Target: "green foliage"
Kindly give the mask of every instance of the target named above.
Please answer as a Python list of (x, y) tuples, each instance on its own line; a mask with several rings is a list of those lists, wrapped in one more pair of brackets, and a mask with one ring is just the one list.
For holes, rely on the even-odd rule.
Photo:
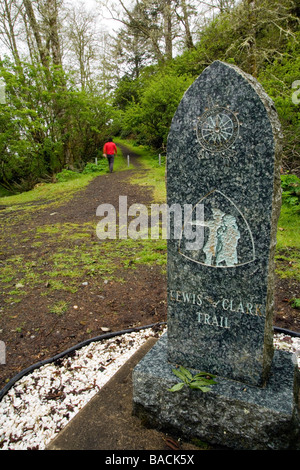
[(247, 72), (256, 76), (275, 103), (283, 127), (284, 170), (293, 173), (299, 165), (300, 129), (300, 106), (292, 99), (294, 83), (299, 80), (300, 53), (299, 11), (294, 0), (262, 0), (258, 2), (237, 2), (235, 8), (215, 16), (198, 31), (198, 42), (195, 48), (184, 52), (173, 59), (157, 65), (151, 65), (137, 70), (134, 79), (127, 75), (122, 76), (110, 97), (95, 86), (94, 91), (80, 90), (61, 67), (51, 66), (45, 70), (38, 62), (32, 64), (22, 61), (18, 66), (8, 59), (0, 60), (0, 76), (6, 84), (6, 104), (0, 104), (0, 188), (14, 192), (32, 189), (37, 182), (46, 180), (65, 169), (74, 171), (84, 169), (84, 173), (97, 171), (85, 165), (101, 155), (101, 148), (109, 135), (119, 135), (123, 138), (132, 137), (139, 143), (164, 151), (172, 118), (185, 91), (200, 73), (215, 60), (222, 60), (237, 65)]
[(57, 182), (64, 182), (72, 180), (78, 178), (79, 174), (76, 172), (69, 170), (65, 169), (61, 172), (57, 174), (56, 173), (56, 178)]
[(130, 79), (127, 75), (126, 77), (121, 78), (115, 91), (114, 92), (114, 97), (113, 102), (114, 106), (122, 110), (126, 110), (127, 106), (134, 102), (138, 101), (139, 97), (139, 80)]
[(269, 95), (273, 100), (277, 110), (281, 123), (283, 131), (283, 164), (286, 171), (292, 171), (299, 166), (299, 162), (300, 154), (299, 150), (300, 146), (300, 105), (294, 102), (293, 97), (294, 90), (293, 85), (296, 81), (300, 79), (300, 32), (295, 32), (293, 38), (289, 40), (280, 57), (268, 64), (261, 71), (258, 78)]
[(300, 61), (300, 34), (298, 30), (299, 21), (295, 4), (292, 0), (284, 0), (280, 2), (271, 0), (263, 0), (259, 2), (240, 2), (231, 10), (215, 16), (198, 34), (199, 40), (195, 49), (185, 51), (162, 66), (153, 66), (144, 68), (137, 79), (124, 78), (119, 83), (116, 91), (114, 104), (122, 111), (121, 126), (121, 136), (133, 138), (139, 143), (152, 146), (157, 149), (165, 147), (168, 132), (172, 117), (183, 94), (194, 79), (216, 59), (235, 64), (247, 72), (256, 76), (275, 103), (283, 129), (283, 162), (284, 170), (295, 171), (298, 165), (300, 140), (299, 107), (292, 99), (293, 83), (299, 79)]
[(300, 309), (300, 298), (293, 298), (291, 304), (293, 308), (295, 308)]
[(168, 389), (168, 391), (175, 392), (180, 391), (184, 386), (188, 386), (189, 388), (194, 389), (200, 390), (205, 393), (211, 390), (211, 385), (218, 383), (212, 379), (215, 377), (215, 376), (206, 372), (200, 372), (193, 376), (190, 371), (180, 365), (179, 369), (172, 369), (172, 371), (176, 377), (178, 377), (181, 381), (173, 386), (172, 388)]
[(285, 175), (281, 175), (281, 185), (283, 190), (282, 195), (282, 199), (283, 203), (289, 206), (299, 206), (300, 202), (300, 179), (295, 175), (291, 174), (287, 174)]
[(6, 85), (6, 104), (0, 104), (0, 185), (7, 190), (17, 192), (31, 189), (36, 183), (64, 169), (74, 170), (97, 156), (104, 142), (110, 134), (118, 114), (103, 97), (77, 90), (61, 68), (55, 67), (46, 70), (39, 64), (29, 64), (24, 62), (18, 67), (7, 59), (0, 62), (0, 74)]
[(136, 136), (139, 142), (153, 147), (158, 149), (164, 147), (166, 144), (172, 118), (183, 95), (186, 90), (192, 82), (191, 77), (185, 75), (181, 76), (177, 76), (171, 71), (163, 71), (143, 81), (143, 87), (140, 92), (139, 97), (139, 102), (131, 102), (127, 107), (123, 117), (122, 126), (122, 137), (131, 135)]
[(98, 164), (92, 163), (90, 162), (86, 164), (84, 170), (83, 169), (83, 174), (90, 174), (102, 172), (103, 170), (107, 168), (107, 160), (105, 159), (101, 159), (101, 160), (96, 163)]

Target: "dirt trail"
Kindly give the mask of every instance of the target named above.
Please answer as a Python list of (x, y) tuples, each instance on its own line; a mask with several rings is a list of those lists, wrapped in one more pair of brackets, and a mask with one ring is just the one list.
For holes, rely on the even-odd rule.
[[(5, 250), (0, 251), (0, 265), (5, 269), (8, 260), (13, 257), (22, 259), (16, 267), (23, 265), (29, 266), (32, 274), (32, 283), (20, 288), (25, 291), (19, 302), (7, 302), (8, 288), (0, 300), (0, 340), (4, 341), (6, 346), (6, 365), (0, 365), (0, 389), (20, 371), (42, 360), (50, 358), (85, 340), (103, 334), (102, 328), (108, 328), (112, 331), (119, 331), (137, 326), (146, 325), (166, 320), (166, 280), (160, 266), (139, 265), (125, 269), (120, 261), (116, 274), (108, 282), (103, 275), (79, 278), (76, 292), (51, 288), (55, 281), (66, 282), (66, 279), (49, 277), (49, 270), (54, 268), (49, 261), (55, 250), (58, 259), (59, 253), (76, 251), (86, 257), (99, 250), (99, 254), (90, 263), (97, 263), (102, 256), (109, 270), (109, 259), (96, 235), (96, 225), (99, 220), (96, 215), (96, 209), (100, 204), (109, 203), (118, 209), (119, 195), (128, 196), (128, 206), (134, 203), (150, 204), (153, 190), (130, 184), (131, 176), (142, 169), (138, 156), (123, 148), (125, 158), (130, 153), (130, 162), (135, 168), (98, 176), (83, 190), (79, 192), (68, 202), (56, 208), (36, 208), (28, 220), (24, 220), (14, 225), (14, 236), (7, 239), (3, 234)], [(64, 226), (69, 223), (69, 235), (59, 241), (59, 245), (47, 234), (46, 229)], [(34, 286), (34, 277), (42, 263), (48, 272), (43, 284)], [(62, 313), (49, 313), (50, 307), (62, 301), (68, 308)], [(87, 231), (85, 238), (76, 237), (75, 226)], [(31, 236), (41, 229), (41, 233), (38, 244)], [(117, 256), (112, 262), (118, 263)], [(5, 225), (5, 217), (0, 222)], [(10, 286), (13, 291), (17, 286)], [(58, 231), (57, 238), (61, 235)]]

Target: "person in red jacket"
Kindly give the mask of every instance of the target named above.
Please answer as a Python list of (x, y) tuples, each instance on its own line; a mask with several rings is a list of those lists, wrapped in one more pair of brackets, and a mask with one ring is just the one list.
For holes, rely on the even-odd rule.
[(111, 172), (112, 174), (114, 162), (114, 158), (117, 153), (117, 148), (115, 144), (112, 139), (111, 137), (105, 144), (103, 148), (103, 153), (104, 155), (108, 160), (110, 174)]

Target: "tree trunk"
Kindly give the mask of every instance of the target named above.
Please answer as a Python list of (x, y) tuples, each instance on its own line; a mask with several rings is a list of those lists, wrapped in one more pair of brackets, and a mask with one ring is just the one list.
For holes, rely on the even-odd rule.
[(49, 20), (49, 38), (51, 46), (53, 63), (54, 65), (61, 66), (62, 64), (61, 50), (58, 32), (58, 15), (57, 0), (47, 0), (47, 12)]
[(172, 58), (172, 42), (173, 44), (172, 37), (172, 6), (171, 4), (172, 0), (165, 0), (165, 3), (163, 11), (164, 28), (165, 50), (165, 55), (167, 60), (171, 60)]
[(16, 42), (15, 34), (14, 30), (14, 26), (11, 12), (11, 8), (12, 2), (8, 2), (8, 0), (4, 0), (4, 10), (5, 14), (8, 24), (9, 31), (7, 31), (9, 38), (10, 45), (13, 56), (17, 65), (20, 66), (21, 62)]
[(257, 63), (257, 55), (256, 32), (257, 23), (256, 12), (256, 0), (246, 0), (247, 5), (247, 9), (249, 29), (249, 73), (256, 77), (258, 72)]
[(36, 19), (34, 11), (32, 7), (32, 4), (30, 0), (23, 0), (23, 4), (24, 4), (27, 16), (35, 39), (40, 57), (41, 62), (45, 69), (49, 70), (49, 50), (45, 47), (43, 45), (42, 39), (40, 33), (39, 26)]
[(183, 19), (182, 20), (185, 31), (185, 39), (186, 47), (189, 49), (194, 49), (195, 47), (193, 43), (192, 35), (190, 29), (189, 20), (189, 16), (187, 8), (186, 1), (185, 0), (181, 0), (181, 7), (183, 15)]
[[(46, 76), (48, 89), (53, 91), (53, 82), (50, 67), (50, 47), (52, 52), (52, 60), (54, 65), (61, 66), (62, 61), (61, 60), (60, 45), (58, 31), (58, 17), (57, 0), (46, 0), (44, 14), (45, 23), (48, 27), (45, 45), (43, 43), (40, 27), (36, 18), (32, 5), (31, 0), (23, 0), (23, 2), (31, 29), (35, 38), (41, 62), (44, 68)], [(69, 124), (66, 118), (66, 111), (61, 103), (56, 99), (56, 95), (53, 96), (53, 108), (55, 112), (56, 118), (59, 122), (60, 130), (60, 138), (62, 139), (64, 151), (64, 162), (66, 167), (73, 167), (73, 160), (71, 150), (70, 152)], [(62, 85), (64, 88), (66, 85), (63, 80)]]

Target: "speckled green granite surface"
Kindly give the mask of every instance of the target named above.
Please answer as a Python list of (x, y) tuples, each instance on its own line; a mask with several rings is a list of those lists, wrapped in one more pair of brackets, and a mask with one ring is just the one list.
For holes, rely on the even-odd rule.
[(220, 376), (216, 378), (217, 384), (213, 386), (210, 392), (204, 393), (186, 388), (175, 394), (167, 390), (179, 380), (172, 372), (174, 365), (169, 363), (167, 359), (167, 335), (165, 334), (135, 368), (133, 375), (134, 399), (133, 403), (134, 413), (142, 419), (145, 424), (175, 435), (183, 436), (188, 439), (196, 438), (213, 444), (235, 449), (268, 450), (300, 449), (299, 434), (299, 419), (296, 394), (298, 389), (296, 370), (297, 364), (294, 356), (284, 351), (276, 351), (272, 364), (268, 386), (263, 388), (249, 385)]
[[(273, 355), (272, 345), (274, 252), (281, 197), (280, 180), (280, 125), (273, 104), (256, 80), (234, 67), (217, 61), (207, 68), (186, 92), (174, 116), (168, 140), (167, 157), (167, 206), (179, 205), (184, 215), (184, 205), (190, 205), (193, 209), (191, 214), (182, 219), (182, 230), (179, 238), (174, 237), (177, 220), (171, 214), (170, 237), (168, 244), (168, 305), (169, 361), (208, 371), (253, 384), (262, 385), (267, 379)], [(196, 234), (197, 245), (191, 245), (189, 226)], [(198, 221), (197, 210), (199, 215), (204, 220)]]
[[(186, 92), (174, 116), (168, 140), (167, 157), (167, 199), (171, 220), (168, 244), (168, 332), (136, 367), (133, 374), (133, 412), (151, 426), (191, 438), (195, 437), (211, 443), (237, 449), (299, 449), (299, 373), (292, 354), (273, 350), (274, 260), (277, 225), (281, 201), (280, 174), (280, 124), (272, 102), (255, 79), (233, 66), (216, 61), (201, 74)], [(167, 391), (176, 380), (171, 369), (180, 364), (191, 370), (207, 371), (217, 375), (217, 383), (208, 394), (186, 388), (175, 394)]]

